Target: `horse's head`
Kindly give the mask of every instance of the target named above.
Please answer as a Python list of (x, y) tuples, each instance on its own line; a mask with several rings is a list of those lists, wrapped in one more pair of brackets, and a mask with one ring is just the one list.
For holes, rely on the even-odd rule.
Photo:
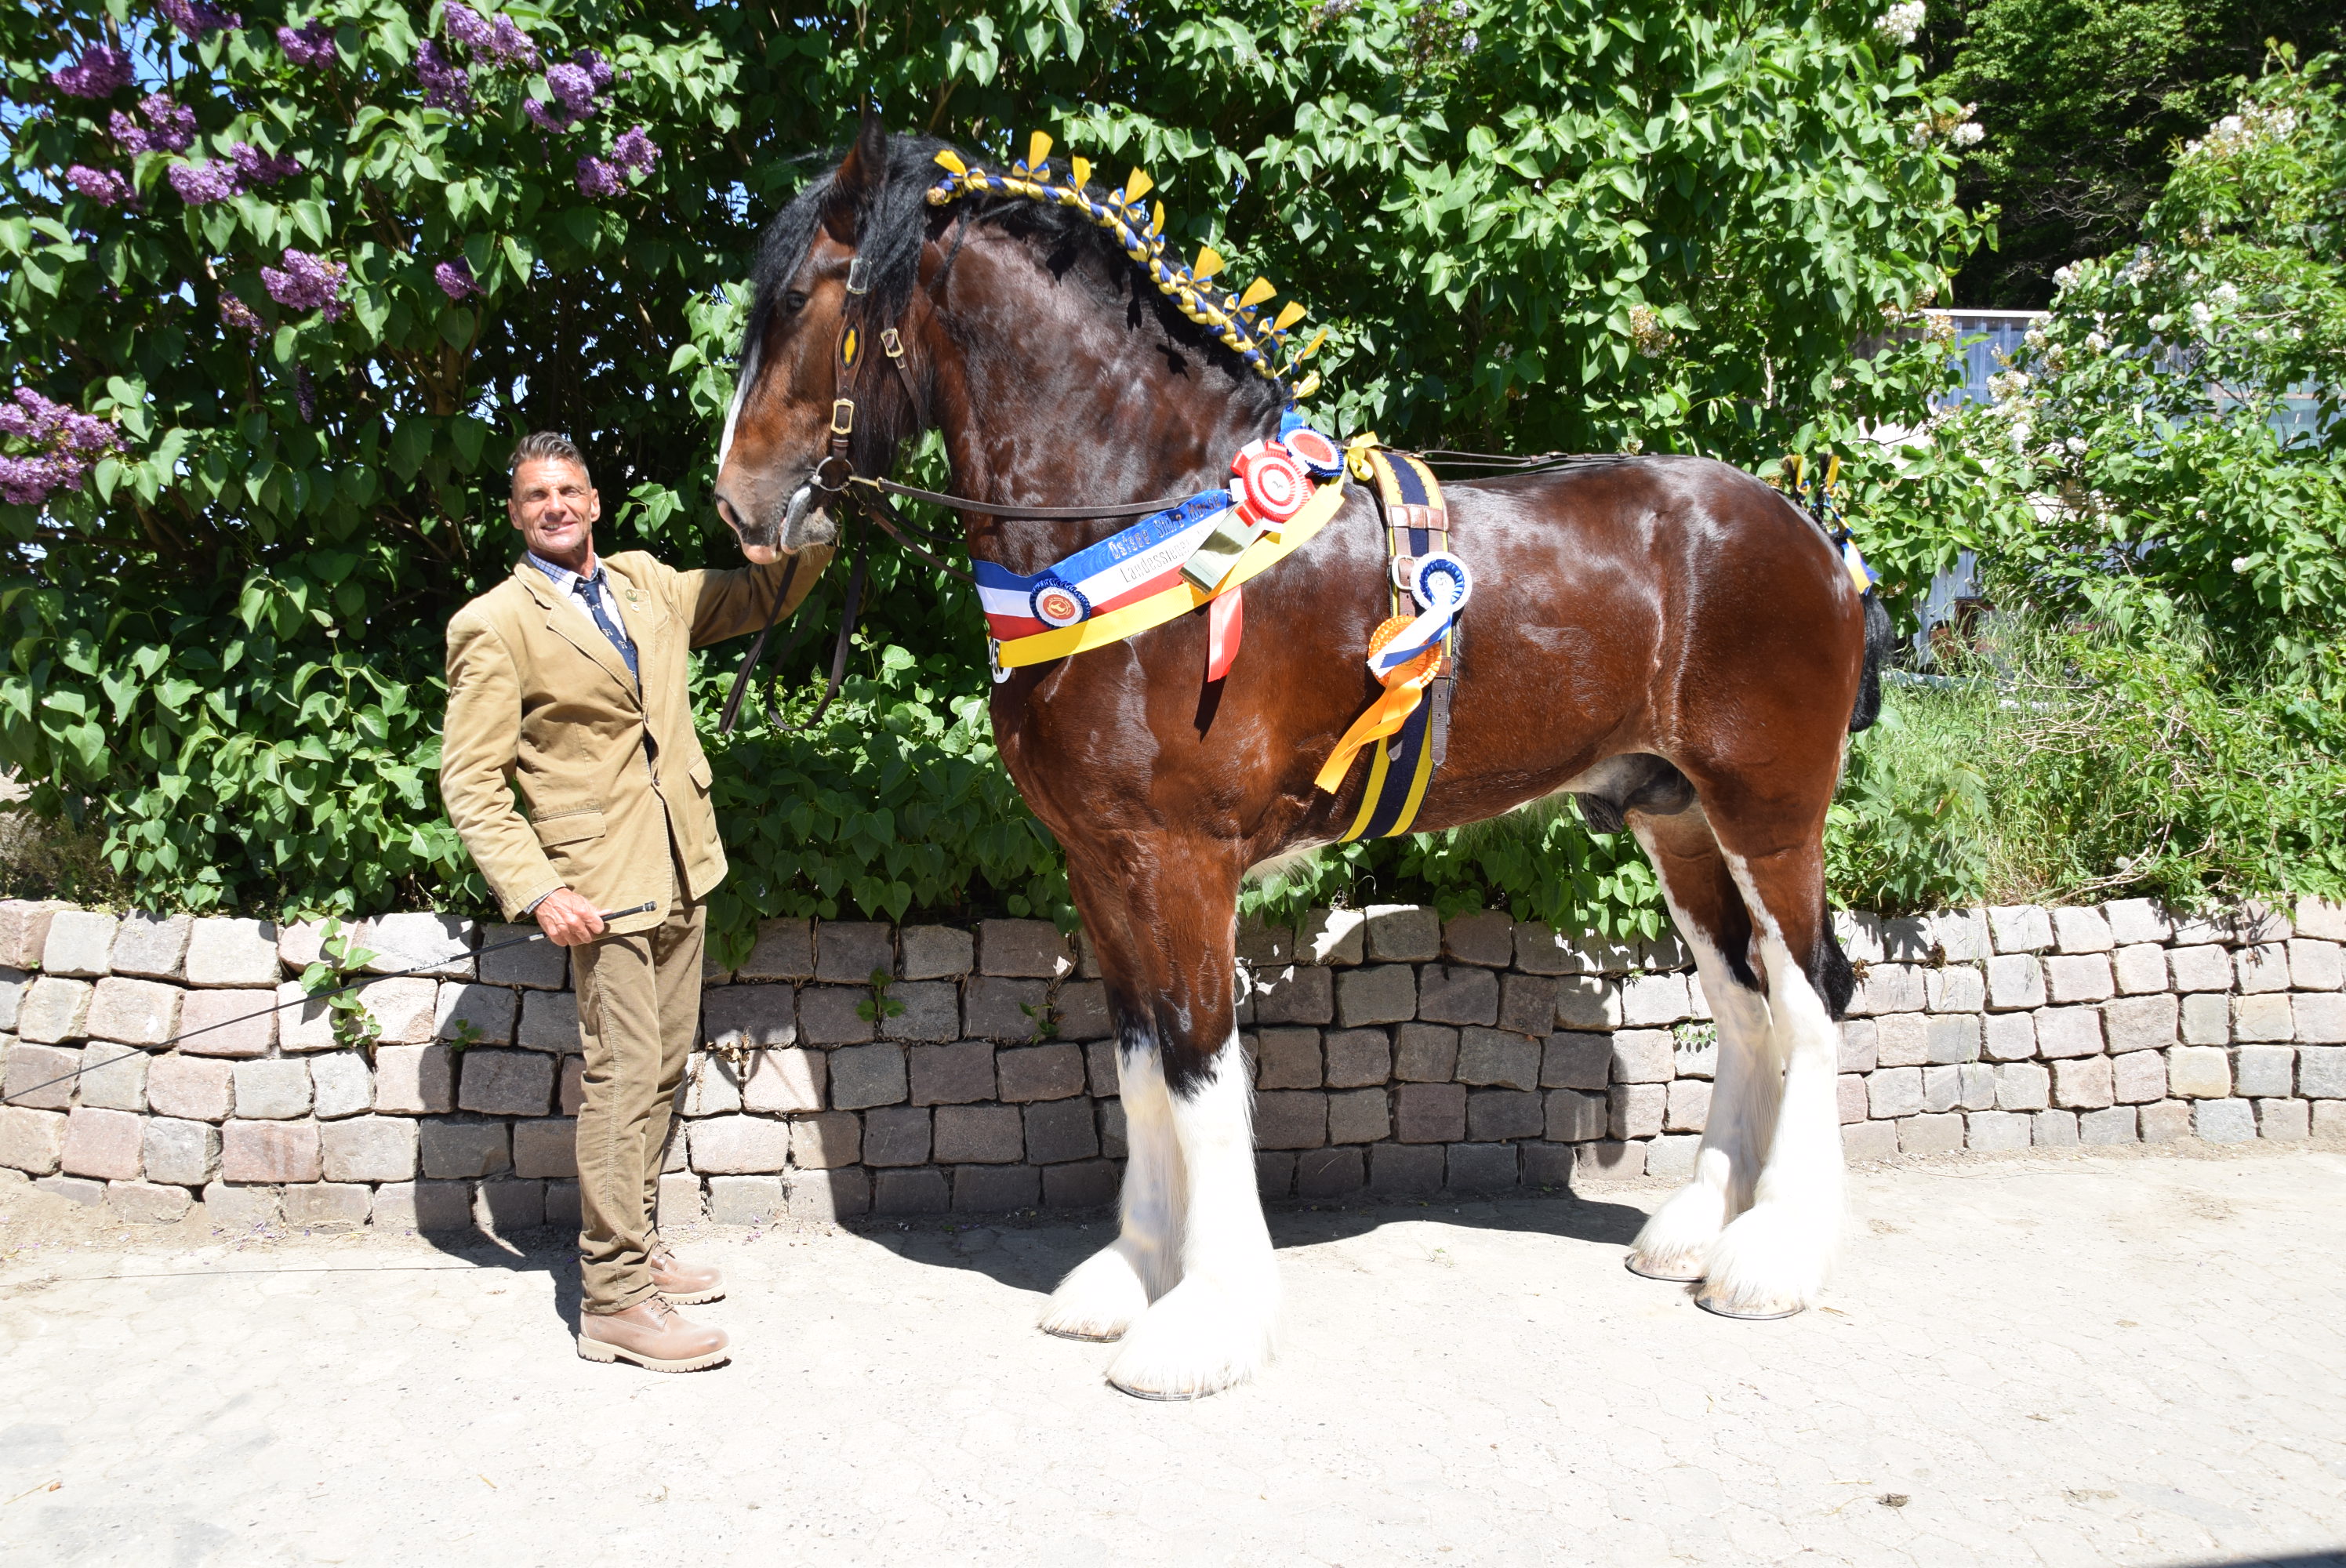
[[(770, 226), (763, 242), (740, 365), (738, 388), (720, 446), (715, 497), (720, 514), (754, 563), (833, 542), (839, 530), (831, 510), (848, 469), (831, 457), (836, 400), (858, 398), (859, 374), (888, 321), (865, 306), (874, 296), (849, 294), (850, 272), (889, 177), (890, 145), (877, 115), (866, 112), (855, 144), (837, 168), (802, 192)], [(870, 473), (892, 443), (874, 430), (858, 429), (851, 436), (857, 471)], [(859, 404), (857, 424), (869, 424), (873, 411)], [(863, 256), (865, 275), (875, 263), (899, 259)]]

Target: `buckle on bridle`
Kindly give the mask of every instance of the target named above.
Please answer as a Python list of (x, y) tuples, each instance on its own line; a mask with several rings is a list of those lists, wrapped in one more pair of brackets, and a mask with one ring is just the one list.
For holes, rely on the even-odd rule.
[(832, 435), (848, 435), (852, 433), (854, 423), (855, 406), (853, 400), (842, 398), (834, 401), (830, 431)]
[[(828, 494), (839, 494), (843, 492), (847, 484), (854, 477), (853, 464), (847, 457), (835, 453), (827, 456), (816, 466), (810, 482), (817, 488)], [(832, 477), (833, 464), (837, 465), (837, 477)]]
[(897, 330), (892, 327), (883, 329), (881, 338), (883, 351), (891, 360), (902, 361), (904, 350)]
[(846, 285), (846, 292), (852, 295), (861, 295), (868, 292), (869, 284), (867, 261), (861, 256), (852, 258)]

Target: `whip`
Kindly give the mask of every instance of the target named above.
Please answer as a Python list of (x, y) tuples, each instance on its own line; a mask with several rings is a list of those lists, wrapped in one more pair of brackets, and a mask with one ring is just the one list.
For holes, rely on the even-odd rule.
[[(459, 955), (454, 955), (403, 971), (367, 976), (331, 990), (309, 994), (265, 1009), (178, 1033), (151, 1047), (136, 1048), (96, 1064), (85, 1064), (70, 1072), (11, 1094), (0, 1095), (0, 1103), (14, 1103), (38, 1091), (132, 1057), (146, 1056), (200, 1034), (317, 1002), (322, 1002), (381, 980), (416, 976), (439, 968)], [(487, 945), (464, 955), (476, 958), (515, 947), (548, 940), (543, 931)], [(636, 906), (614, 911), (598, 911), (598, 918), (607, 922), (656, 910), (655, 901), (647, 901)]]

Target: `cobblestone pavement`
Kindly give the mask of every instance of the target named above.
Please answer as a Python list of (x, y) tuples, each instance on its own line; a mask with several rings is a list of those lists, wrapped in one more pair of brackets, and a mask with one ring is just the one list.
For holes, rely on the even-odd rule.
[(703, 1311), (736, 1334), (735, 1366), (670, 1378), (578, 1361), (568, 1335), (576, 1293), (561, 1239), (540, 1232), (515, 1250), (379, 1237), (220, 1238), (194, 1221), (166, 1230), (107, 1230), (20, 1185), (0, 1190), (0, 1330), (9, 1397), (0, 1418), (0, 1563), (2332, 1563), (2346, 1535), (2346, 1152), (2250, 1148), (2142, 1157), (2080, 1152), (1857, 1172), (1851, 1251), (1829, 1308), (1778, 1324), (1727, 1323), (1621, 1268), (1622, 1246), (1660, 1187), (1591, 1188), (1585, 1197), (1275, 1215), (1290, 1303), (1285, 1356), (1260, 1386), (1192, 1406), (1141, 1404), (1101, 1383), (1107, 1349), (1046, 1339), (1028, 1329), (1043, 1289), (1107, 1233), (1105, 1224), (705, 1233), (691, 1247), (728, 1268), (733, 1298)]

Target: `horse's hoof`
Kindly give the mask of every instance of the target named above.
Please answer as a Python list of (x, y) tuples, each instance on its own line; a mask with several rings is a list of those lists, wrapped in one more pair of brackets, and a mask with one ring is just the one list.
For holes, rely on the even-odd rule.
[(1056, 1288), (1037, 1321), (1038, 1329), (1054, 1337), (1091, 1343), (1115, 1342), (1124, 1336), (1132, 1323), (1149, 1308), (1149, 1290), (1121, 1245), (1112, 1244), (1078, 1265)]
[(1698, 1265), (1641, 1267), (1637, 1255), (1633, 1252), (1625, 1257), (1624, 1263), (1627, 1271), (1643, 1278), (1676, 1283), (1699, 1283), (1706, 1276)]
[(1696, 1306), (1708, 1313), (1734, 1320), (1748, 1321), (1767, 1321), (1779, 1320), (1800, 1315), (1806, 1308), (1798, 1305), (1783, 1310), (1749, 1312), (1734, 1310), (1712, 1303), (1697, 1294), (1693, 1298)]
[(1130, 1329), (1106, 1375), (1111, 1385), (1134, 1397), (1162, 1401), (1183, 1401), (1205, 1397), (1251, 1380), (1269, 1360), (1277, 1282), (1267, 1279), (1250, 1290), (1192, 1278), (1159, 1299)]
[(1046, 1320), (1037, 1325), (1038, 1329), (1048, 1336), (1073, 1341), (1091, 1343), (1114, 1343), (1121, 1339), (1123, 1331), (1103, 1332), (1090, 1332), (1056, 1327)]

